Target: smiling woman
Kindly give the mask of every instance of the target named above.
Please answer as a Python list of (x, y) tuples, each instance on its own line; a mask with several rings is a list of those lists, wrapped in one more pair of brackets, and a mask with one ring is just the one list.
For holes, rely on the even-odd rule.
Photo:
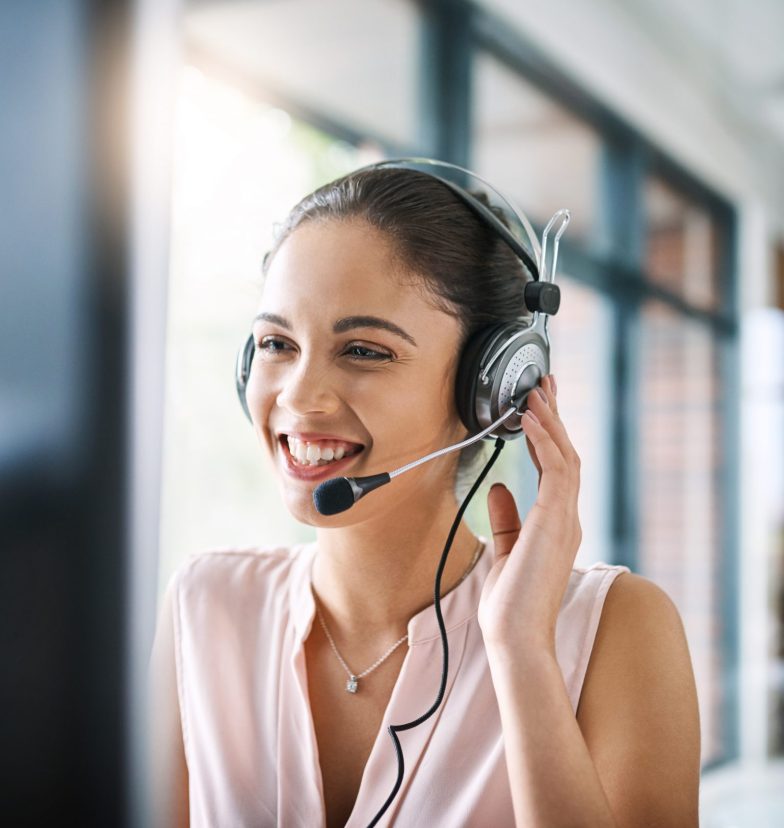
[[(389, 241), (368, 223), (357, 219), (350, 221), (311, 221), (301, 225), (280, 245), (267, 270), (262, 298), (263, 313), (277, 316), (277, 323), (262, 318), (253, 324), (257, 350), (245, 394), (256, 432), (285, 473), (278, 434), (295, 432), (330, 432), (334, 438), (366, 446), (364, 451), (341, 463), (340, 473), (364, 474), (396, 465), (465, 437), (468, 433), (458, 419), (452, 396), (460, 344), (460, 327), (457, 319), (429, 303), (415, 284), (404, 285), (396, 273)], [(443, 490), (445, 481), (455, 480), (454, 457), (448, 457), (413, 474), (370, 505), (360, 504), (369, 515), (398, 501), (407, 503), (423, 485)], [(282, 495), (293, 515), (303, 522), (318, 526), (310, 486), (295, 486), (284, 473), (278, 477)], [(365, 324), (345, 317), (367, 317), (392, 319), (391, 325)], [(310, 300), (317, 284), (318, 303)]]
[[(441, 375), (431, 380), (437, 387), (453, 388), (457, 359), (470, 334), (491, 323), (531, 319), (523, 298), (523, 285), (532, 278), (508, 246), (465, 208), (455, 208), (460, 201), (428, 174), (416, 171), (384, 170), (354, 174), (343, 179), (342, 186), (323, 187), (306, 197), (289, 213), (264, 261), (263, 271), (267, 282), (276, 275), (273, 263), (293, 232), (304, 224), (312, 234), (328, 222), (352, 226), (351, 234), (330, 234), (335, 241), (305, 254), (301, 272), (308, 293), (319, 280), (306, 278), (313, 267), (318, 267), (326, 249), (345, 263), (345, 274), (353, 274), (355, 281), (365, 282), (369, 272), (361, 263), (376, 244), (377, 260), (372, 267), (386, 276), (387, 295), (373, 297), (378, 314), (368, 313), (368, 307), (346, 319), (337, 308), (333, 333), (358, 327), (394, 332), (416, 349), (417, 340), (410, 327), (400, 324), (401, 317), (390, 312), (403, 287), (413, 288), (432, 315), (421, 323), (430, 332), (452, 330), (453, 338), (438, 337), (438, 344), (444, 351)], [(462, 450), (453, 480), (456, 495), (464, 494), (486, 456), (487, 443), (476, 443)], [(387, 349), (370, 348), (377, 353), (364, 357), (384, 363), (394, 357), (393, 365), (407, 362), (414, 352), (395, 353), (394, 340), (386, 337)], [(483, 192), (474, 192), (474, 196), (485, 203), (505, 223), (505, 215), (490, 204)], [(339, 279), (337, 289), (357, 296), (349, 280)], [(433, 346), (423, 357), (434, 365)], [(452, 382), (445, 383), (445, 369), (453, 371)], [(446, 406), (455, 409), (447, 395)], [(340, 249), (352, 241), (351, 250)], [(408, 399), (408, 410), (416, 409)], [(415, 185), (416, 197), (410, 197)]]
[[(529, 394), (525, 416), (518, 418), (539, 476), (539, 494), (523, 523), (510, 491), (495, 485), (486, 501), (494, 539), (476, 536), (456, 512), (460, 475), (470, 473), (478, 449), (436, 456), (342, 513), (323, 515), (314, 507), (313, 488), (329, 476), (378, 474), (460, 441), (470, 434), (456, 403), (456, 384), (467, 344), (482, 327), (529, 317), (523, 289), (532, 276), (507, 244), (436, 178), (412, 169), (359, 170), (319, 189), (294, 206), (264, 262), (264, 284), (253, 326), (254, 354), (244, 394), (254, 432), (272, 464), (281, 499), (297, 521), (315, 528), (316, 542), (272, 548), (227, 549), (193, 555), (170, 580), (155, 647), (159, 750), (166, 763), (158, 786), (182, 792), (181, 810), (193, 825), (366, 825), (377, 814), (393, 783), (394, 758), (385, 732), (387, 725), (423, 719), (405, 738), (406, 774), (385, 819), (400, 825), (611, 826), (696, 824), (699, 740), (693, 679), (678, 614), (665, 594), (621, 565), (573, 566), (582, 535), (577, 509), (581, 464), (559, 415), (552, 375)], [(433, 574), (442, 565), (440, 610), (450, 643), (439, 714), (421, 716), (437, 693), (441, 644), (434, 605)], [(454, 545), (445, 563), (438, 558), (448, 533)]]

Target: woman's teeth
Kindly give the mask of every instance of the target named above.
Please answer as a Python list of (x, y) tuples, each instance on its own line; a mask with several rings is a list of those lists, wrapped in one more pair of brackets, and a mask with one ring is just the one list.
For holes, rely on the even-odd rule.
[(345, 455), (356, 453), (362, 447), (340, 445), (333, 442), (325, 441), (321, 443), (307, 443), (287, 435), (287, 441), (290, 453), (299, 464), (312, 466), (325, 465), (330, 462), (342, 459)]

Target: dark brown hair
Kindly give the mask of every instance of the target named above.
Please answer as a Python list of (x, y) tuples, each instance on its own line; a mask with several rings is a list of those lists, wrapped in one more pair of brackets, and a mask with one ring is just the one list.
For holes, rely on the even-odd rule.
[[(380, 168), (350, 173), (317, 189), (295, 205), (277, 231), (273, 247), (265, 256), (262, 271), (265, 276), (271, 260), (284, 240), (303, 222), (317, 220), (362, 220), (383, 233), (391, 240), (399, 271), (410, 273), (436, 307), (456, 318), (461, 326), (460, 350), (474, 332), (485, 326), (530, 317), (523, 298), (525, 283), (533, 278), (521, 261), (493, 229), (481, 219), (449, 188), (427, 173), (403, 168)], [(470, 485), (487, 441), (480, 441), (461, 451), (455, 489), (458, 494)], [(508, 227), (508, 222), (502, 210), (492, 205), (483, 192), (468, 191), (487, 206)]]

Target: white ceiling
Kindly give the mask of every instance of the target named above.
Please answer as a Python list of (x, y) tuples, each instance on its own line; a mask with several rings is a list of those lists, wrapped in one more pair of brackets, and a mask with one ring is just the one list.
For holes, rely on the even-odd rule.
[(643, 26), (653, 33), (664, 47), (724, 96), (727, 104), (776, 132), (784, 143), (784, 0), (647, 0), (615, 0), (626, 12), (635, 15)]
[(537, 5), (523, 0), (480, 0), (487, 7), (541, 48), (556, 64), (693, 173), (727, 198), (761, 204), (780, 228), (784, 219), (784, 0), (551, 0)]

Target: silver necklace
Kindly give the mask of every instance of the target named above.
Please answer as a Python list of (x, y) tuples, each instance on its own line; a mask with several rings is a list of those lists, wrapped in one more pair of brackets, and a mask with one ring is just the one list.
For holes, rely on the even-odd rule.
[[(403, 636), (387, 650), (385, 654), (372, 665), (361, 673), (354, 674), (348, 666), (339, 652), (331, 635), (328, 630), (320, 609), (314, 595), (314, 600), (320, 623), (334, 653), (349, 676), (346, 686), (346, 690), (351, 693), (357, 693), (359, 679), (364, 677), (374, 670), (390, 656), (397, 648), (401, 644), (408, 639), (408, 635)], [(461, 584), (474, 567), (483, 548), (483, 542), (479, 540), (473, 557), (467, 568), (459, 580), (448, 592), (441, 596), (442, 598)]]

